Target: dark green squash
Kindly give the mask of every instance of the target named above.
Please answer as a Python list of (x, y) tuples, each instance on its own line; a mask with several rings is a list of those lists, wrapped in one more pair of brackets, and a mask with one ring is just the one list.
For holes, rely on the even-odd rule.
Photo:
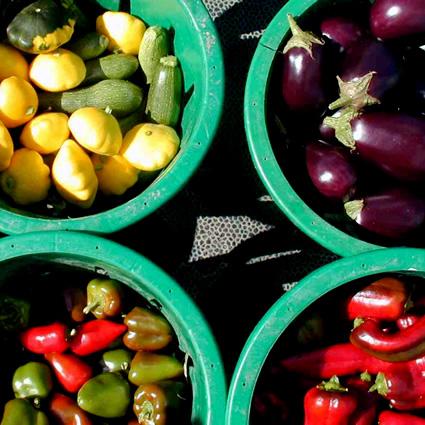
[(75, 24), (75, 19), (72, 12), (68, 9), (64, 8), (61, 4), (53, 0), (40, 0), (33, 3), (21, 10), (7, 27), (7, 34), (9, 42), (15, 47), (25, 52), (35, 54), (42, 53), (46, 53), (55, 49), (69, 41), (73, 33)]

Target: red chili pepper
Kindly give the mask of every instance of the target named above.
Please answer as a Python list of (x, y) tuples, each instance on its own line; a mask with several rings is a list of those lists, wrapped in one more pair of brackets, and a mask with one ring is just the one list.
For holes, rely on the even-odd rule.
[(396, 321), (397, 327), (401, 330), (406, 329), (416, 323), (420, 318), (421, 317), (417, 314), (413, 313), (407, 313), (401, 317)]
[(412, 399), (395, 399), (389, 400), (389, 403), (391, 407), (401, 411), (408, 411), (421, 409), (425, 407), (425, 398), (424, 396)]
[(379, 416), (379, 425), (425, 425), (425, 419), (409, 414), (403, 413), (399, 413), (391, 411), (383, 411)]
[(46, 360), (50, 363), (55, 373), (58, 380), (64, 388), (66, 390), (71, 393), (77, 392), (80, 388), (92, 375), (92, 370), (90, 366), (78, 357), (72, 354), (56, 353), (45, 354)]
[(71, 349), (76, 355), (85, 356), (106, 348), (123, 333), (127, 330), (127, 326), (124, 324), (118, 323), (105, 319), (97, 319), (86, 322), (78, 326), (75, 333), (72, 337), (70, 344)]
[(50, 325), (35, 327), (25, 330), (19, 334), (19, 338), (23, 346), (29, 351), (40, 354), (45, 354), (53, 352), (63, 352), (69, 348), (68, 335), (69, 335), (68, 328), (65, 324), (59, 323), (55, 323)]
[(391, 334), (383, 332), (377, 322), (367, 319), (351, 331), (350, 340), (353, 345), (371, 355), (379, 359), (391, 362), (402, 362), (411, 360), (425, 354), (425, 314), (414, 324), (407, 328)]
[(63, 394), (59, 393), (55, 393), (52, 398), (50, 402), (49, 409), (50, 411), (57, 421), (58, 425), (92, 425), (92, 423), (86, 414), (78, 405), (73, 399)]
[(379, 394), (375, 392), (370, 392), (371, 382), (368, 382), (356, 376), (347, 378), (347, 386), (351, 392), (351, 390), (355, 390), (357, 397), (357, 407), (349, 422), (350, 425), (371, 425), (375, 423), (378, 405), (380, 398)]
[(392, 321), (396, 320), (404, 314), (407, 303), (409, 299), (409, 294), (404, 283), (399, 280), (394, 278), (387, 277), (378, 280), (365, 287), (348, 298), (343, 305), (343, 316), (349, 320), (353, 320), (359, 317), (364, 318), (371, 318), (388, 321)]
[(280, 361), (280, 367), (288, 371), (296, 372), (304, 376), (322, 379), (330, 379), (333, 375), (342, 376), (353, 375), (367, 371), (373, 374), (383, 371), (391, 364), (384, 362), (371, 356), (349, 343), (342, 343), (322, 348), (306, 353), (298, 354)]
[(139, 422), (136, 420), (132, 420), (128, 422), (128, 425), (139, 425)]
[(305, 418), (304, 425), (349, 425), (349, 421), (357, 406), (357, 400), (354, 392), (351, 392), (341, 386), (337, 377), (333, 376), (331, 380), (309, 390), (304, 397), (304, 406)]

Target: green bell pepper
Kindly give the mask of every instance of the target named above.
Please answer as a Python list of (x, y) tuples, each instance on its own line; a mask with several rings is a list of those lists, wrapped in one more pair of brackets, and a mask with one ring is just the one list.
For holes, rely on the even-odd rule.
[(5, 406), (4, 411), (3, 418), (0, 425), (50, 425), (47, 416), (41, 411), (33, 407), (29, 401), (25, 399), (21, 399), (15, 398), (15, 399), (8, 401)]
[(183, 364), (181, 364), (179, 360), (171, 356), (143, 351), (138, 351), (131, 362), (131, 365), (128, 378), (131, 383), (138, 386), (143, 384), (154, 383), (163, 380), (168, 380), (179, 376), (183, 374), (184, 370)]
[(29, 362), (17, 368), (13, 376), (12, 383), (14, 393), (16, 398), (46, 398), (49, 394), (53, 387), (52, 374), (50, 369), (46, 364), (38, 362)]
[(134, 353), (133, 353), (126, 349), (118, 349), (107, 351), (103, 354), (101, 363), (105, 372), (123, 372), (128, 373), (130, 366), (131, 361)]
[(131, 396), (129, 383), (118, 373), (107, 372), (96, 376), (87, 381), (79, 390), (77, 396), (77, 402), (80, 408), (92, 414), (105, 418), (117, 418), (125, 415), (131, 400)]

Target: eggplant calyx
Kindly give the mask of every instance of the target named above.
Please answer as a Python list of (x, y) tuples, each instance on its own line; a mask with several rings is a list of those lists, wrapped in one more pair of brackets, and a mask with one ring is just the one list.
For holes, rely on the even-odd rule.
[(324, 124), (334, 129), (335, 131), (335, 137), (344, 145), (352, 150), (356, 149), (355, 148), (355, 142), (352, 131), (351, 124), (351, 120), (358, 116), (359, 112), (349, 106), (341, 111), (340, 116), (336, 117), (326, 117), (323, 121)]
[(354, 200), (345, 203), (344, 206), (345, 211), (348, 217), (355, 221), (360, 214), (364, 207), (364, 201), (362, 200)]
[(291, 14), (287, 14), (287, 16), (292, 34), (292, 37), (288, 41), (283, 50), (283, 55), (292, 48), (298, 47), (299, 48), (303, 48), (308, 51), (309, 55), (313, 58), (313, 54), (312, 49), (313, 43), (323, 45), (325, 42), (310, 31), (304, 31), (299, 27), (294, 19)]
[(330, 104), (328, 109), (333, 110), (342, 107), (349, 106), (356, 110), (359, 110), (367, 106), (380, 103), (379, 99), (375, 98), (368, 93), (369, 87), (373, 77), (376, 72), (372, 71), (363, 76), (348, 82), (344, 82), (339, 76), (337, 76), (340, 98)]

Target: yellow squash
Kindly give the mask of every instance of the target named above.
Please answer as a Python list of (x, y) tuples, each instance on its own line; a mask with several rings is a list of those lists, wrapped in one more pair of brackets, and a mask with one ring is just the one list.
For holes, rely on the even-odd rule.
[(13, 128), (24, 124), (33, 118), (38, 108), (38, 96), (33, 86), (22, 78), (14, 76), (7, 78), (0, 83), (0, 119), (7, 128)]
[(122, 144), (122, 133), (117, 119), (112, 115), (99, 108), (93, 107), (86, 107), (76, 110), (70, 117), (68, 123), (69, 128), (76, 141), (89, 151), (102, 155), (113, 155), (118, 154)]
[(29, 81), (29, 66), (25, 58), (19, 50), (12, 46), (0, 43), (0, 61), (1, 65), (0, 70), (0, 81), (12, 76), (16, 76), (25, 79), (23, 80)]
[(39, 202), (47, 198), (51, 184), (49, 167), (44, 163), (41, 155), (36, 151), (25, 148), (20, 148), (14, 152), (9, 167), (0, 175), (0, 182), (3, 192), (12, 198), (14, 202), (20, 205), (26, 205)]
[(60, 148), (64, 141), (68, 139), (70, 134), (68, 126), (68, 117), (65, 113), (47, 112), (35, 117), (25, 125), (20, 135), (20, 141), (23, 146), (35, 150), (41, 154), (49, 154), (55, 152)]
[(53, 162), (52, 169), (52, 175), (55, 186), (60, 195), (68, 202), (82, 208), (89, 208), (93, 203), (96, 196), (98, 185), (98, 181), (90, 158), (80, 146), (74, 141), (68, 138), (63, 144), (59, 150)]
[(180, 140), (175, 130), (168, 126), (159, 124), (144, 123), (135, 126), (125, 135), (120, 153), (132, 165), (140, 170), (152, 171), (161, 169), (168, 165), (177, 153), (180, 145)]
[(108, 46), (108, 50), (114, 52), (121, 52), (137, 56), (143, 36), (146, 30), (146, 26), (142, 20), (128, 13), (124, 12), (108, 11), (97, 17), (96, 22), (96, 31), (100, 34), (105, 35), (110, 41)]
[(106, 195), (122, 195), (130, 188), (135, 185), (138, 180), (139, 170), (135, 168), (126, 160), (121, 155), (108, 156), (104, 156), (93, 154), (91, 158), (99, 183), (99, 190)]
[(29, 71), (30, 80), (37, 86), (42, 89), (49, 92), (60, 92), (77, 87), (84, 79), (86, 75), (86, 67), (83, 60), (73, 52), (63, 48), (59, 48), (51, 52), (37, 55), (30, 64)]
[(14, 151), (14, 145), (13, 140), (8, 130), (4, 124), (0, 120), (0, 171), (2, 171), (9, 167)]

